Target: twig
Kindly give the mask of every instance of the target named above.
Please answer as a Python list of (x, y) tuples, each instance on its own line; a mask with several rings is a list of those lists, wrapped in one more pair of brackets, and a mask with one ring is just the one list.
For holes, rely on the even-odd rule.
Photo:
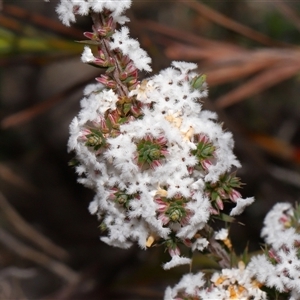
[(281, 139), (267, 135), (263, 134), (259, 134), (253, 133), (252, 132), (247, 134), (248, 138), (253, 142), (255, 143), (255, 145), (259, 147), (268, 153), (276, 156), (286, 160), (293, 160), (295, 151), (295, 148), (289, 143)]
[[(115, 81), (117, 85), (118, 94), (122, 96), (128, 96), (129, 91), (127, 87), (121, 82), (120, 77), (121, 68), (118, 62), (118, 59), (115, 54), (111, 49), (109, 45), (109, 40), (107, 39), (102, 39), (101, 42), (101, 48), (102, 50), (105, 54), (107, 58), (109, 57), (114, 59), (115, 65), (115, 69), (113, 72), (112, 76)], [(95, 13), (91, 13), (91, 15), (94, 25), (96, 31), (100, 31), (104, 25), (104, 22), (102, 14)]]
[(236, 88), (224, 95), (218, 98), (215, 102), (216, 107), (221, 108), (227, 107), (236, 103), (246, 98), (254, 95), (270, 87), (295, 75), (300, 69), (300, 62), (294, 63), (289, 62), (282, 64), (277, 64), (273, 67), (261, 73), (248, 81), (244, 84)]
[(295, 12), (292, 8), (287, 5), (279, 0), (280, 1), (274, 1), (274, 5), (277, 7), (278, 11), (286, 17), (286, 20), (292, 22), (292, 23), (300, 32), (300, 18)]
[(187, 60), (201, 60), (203, 59), (207, 61), (219, 60), (230, 57), (232, 58), (238, 56), (242, 53), (248, 52), (247, 50), (237, 47), (233, 48), (229, 47), (223, 47), (221, 44), (217, 46), (213, 45), (206, 47), (202, 47), (200, 48), (196, 46), (186, 45), (181, 44), (177, 43), (172, 43), (172, 45), (168, 47), (165, 52), (167, 57), (174, 59), (183, 58)]
[(224, 42), (215, 41), (210, 39), (204, 38), (189, 32), (184, 31), (177, 28), (172, 28), (158, 23), (150, 20), (144, 20), (138, 24), (147, 30), (157, 32), (161, 34), (166, 35), (175, 39), (187, 42), (193, 45), (197, 45), (203, 47), (220, 47), (234, 49), (239, 48), (234, 45)]
[(225, 251), (225, 250), (215, 239), (213, 234), (213, 228), (206, 224), (203, 230), (204, 234), (205, 232), (205, 236), (209, 241), (208, 247), (209, 252), (213, 254), (220, 259), (220, 261), (217, 261), (221, 268), (230, 268), (231, 266), (231, 262), (229, 254)]
[(271, 38), (235, 21), (216, 11), (212, 9), (200, 2), (192, 1), (180, 0), (176, 0), (179, 2), (196, 10), (199, 14), (215, 23), (238, 33), (253, 40), (265, 45), (270, 46), (280, 46), (282, 47), (291, 46), (291, 45), (283, 42), (274, 40)]
[(2, 163), (0, 163), (0, 178), (6, 182), (13, 185), (14, 186), (22, 189), (27, 192), (31, 194), (36, 194), (37, 192), (37, 188), (31, 184), (31, 183), (26, 180), (25, 180), (18, 175), (9, 168)]
[(63, 249), (55, 244), (47, 238), (37, 231), (24, 220), (10, 204), (2, 193), (0, 191), (0, 207), (13, 227), (22, 235), (35, 244), (47, 253), (59, 259), (63, 259), (67, 257), (68, 253)]
[(38, 274), (37, 273), (35, 269), (30, 269), (28, 268), (24, 269), (12, 266), (11, 267), (7, 267), (1, 270), (0, 273), (0, 279), (1, 281), (5, 279), (5, 278), (12, 277), (21, 279), (25, 279), (34, 277)]
[(35, 263), (44, 267), (53, 273), (64, 279), (67, 283), (74, 283), (78, 281), (80, 277), (78, 273), (77, 273), (71, 269), (66, 265), (56, 260), (52, 259), (45, 254), (38, 251), (30, 247), (19, 241), (4, 229), (0, 227), (0, 242), (8, 248), (13, 252), (21, 257), (31, 261)]
[(18, 31), (16, 32), (20, 32), (24, 29), (23, 26), (19, 22), (12, 18), (5, 16), (1, 13), (0, 24), (1, 27), (7, 28), (11, 30)]
[[(18, 20), (22, 19), (27, 22), (29, 21), (37, 26), (49, 29), (57, 34), (57, 33), (71, 37), (77, 39), (79, 39), (83, 37), (82, 31), (75, 28), (69, 28), (63, 25), (59, 22), (41, 15), (34, 13), (28, 11), (19, 7), (5, 4), (3, 11), (3, 13), (8, 14), (12, 16), (17, 18)], [(3, 17), (2, 15), (1, 18)]]
[(35, 117), (43, 113), (58, 103), (63, 100), (68, 96), (75, 91), (88, 83), (92, 80), (90, 78), (76, 83), (63, 91), (58, 93), (42, 102), (35, 105), (29, 108), (11, 115), (3, 119), (0, 125), (4, 129), (11, 128), (9, 127), (17, 126), (29, 121)]
[(224, 67), (220, 66), (219, 68), (207, 71), (203, 71), (207, 76), (207, 82), (210, 87), (237, 80), (239, 80), (252, 74), (272, 66), (276, 62), (273, 60), (269, 60), (265, 60), (255, 61), (246, 61), (236, 64), (232, 64)]

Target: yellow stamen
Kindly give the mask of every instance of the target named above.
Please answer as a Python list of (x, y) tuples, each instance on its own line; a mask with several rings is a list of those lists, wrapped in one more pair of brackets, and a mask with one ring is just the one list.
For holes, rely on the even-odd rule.
[(230, 251), (232, 248), (232, 244), (229, 238), (227, 238), (223, 240), (223, 242)]
[(226, 277), (222, 276), (221, 276), (216, 280), (215, 285), (219, 285), (223, 283), (226, 279)]
[(256, 280), (253, 280), (252, 283), (253, 286), (259, 288), (260, 288), (264, 285), (262, 283)]
[(240, 285), (238, 287), (238, 294), (241, 295), (245, 290), (246, 292), (246, 288)]
[(243, 261), (239, 261), (238, 263), (238, 267), (241, 271), (245, 270), (245, 263)]
[(147, 248), (151, 247), (155, 240), (155, 239), (153, 235), (150, 235), (147, 240), (146, 243), (146, 247), (149, 247)]
[(181, 128), (180, 127), (182, 123), (182, 118), (179, 117), (180, 113), (179, 112), (175, 112), (177, 113), (167, 115), (166, 117), (165, 115), (165, 119), (171, 123), (171, 125), (172, 125), (177, 128)]
[(162, 197), (167, 197), (168, 193), (167, 190), (163, 189), (159, 186), (158, 187), (158, 188), (156, 192), (156, 195), (158, 195)]
[(228, 289), (230, 294), (230, 300), (238, 300), (238, 296), (234, 288), (234, 286), (230, 285)]
[(188, 141), (191, 140), (194, 134), (194, 129), (191, 125), (187, 132), (182, 132), (183, 134), (184, 140)]

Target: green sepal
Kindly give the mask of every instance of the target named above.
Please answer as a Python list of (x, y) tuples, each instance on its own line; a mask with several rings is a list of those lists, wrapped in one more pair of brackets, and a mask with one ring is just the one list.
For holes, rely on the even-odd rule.
[(77, 43), (91, 45), (100, 45), (100, 41), (90, 40), (82, 40), (80, 41), (74, 41)]
[(68, 162), (68, 166), (73, 167), (79, 166), (80, 164), (79, 160), (75, 157), (73, 158)]
[(200, 89), (203, 85), (203, 84), (206, 80), (206, 75), (204, 74), (200, 75), (198, 75), (194, 77), (191, 81), (191, 86), (195, 89)]
[(119, 118), (118, 121), (119, 124), (123, 124), (127, 122), (128, 121), (128, 117), (122, 117), (124, 118)]
[(220, 213), (219, 215), (212, 216), (216, 219), (218, 219), (228, 223), (231, 223), (235, 222), (236, 219), (232, 217), (231, 216), (224, 213)]
[(123, 108), (123, 112), (126, 116), (130, 111), (131, 107), (131, 103), (124, 103)]
[(111, 66), (107, 68), (106, 73), (109, 74), (107, 73), (112, 73), (115, 69), (117, 67), (113, 66)]

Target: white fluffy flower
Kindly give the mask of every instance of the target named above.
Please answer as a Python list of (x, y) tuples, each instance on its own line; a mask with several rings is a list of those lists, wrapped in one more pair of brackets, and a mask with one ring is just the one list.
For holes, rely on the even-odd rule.
[[(201, 110), (199, 99), (206, 95), (206, 91), (192, 88), (190, 81), (197, 75), (189, 71), (196, 67), (193, 63), (173, 62), (174, 68), (169, 68), (147, 80), (129, 95), (139, 103), (142, 116), (138, 118), (128, 117), (123, 121), (119, 114), (121, 108), (118, 96), (111, 90), (103, 89), (103, 85), (91, 85), (86, 88), (79, 115), (72, 121), (69, 149), (75, 150), (81, 166), (77, 168), (77, 172), (82, 175), (80, 182), (94, 189), (97, 194), (90, 207), (90, 211), (99, 215), (109, 235), (101, 239), (111, 245), (128, 248), (134, 240), (143, 248), (166, 240), (170, 251), (174, 251), (177, 243), (172, 236), (184, 243), (186, 239), (192, 240), (189, 245), (194, 250), (202, 251), (209, 244), (205, 238), (195, 239), (197, 232), (204, 228), (211, 214), (211, 200), (206, 189), (211, 183), (214, 187), (221, 176), (239, 164), (232, 152), (233, 143), (231, 135), (222, 131), (221, 126), (217, 123), (215, 114)], [(190, 259), (182, 257), (178, 254), (163, 267), (167, 269), (177, 265), (190, 263)], [(205, 145), (215, 153), (206, 158), (206, 164), (201, 164), (202, 156), (196, 151)], [(238, 199), (236, 213), (241, 213), (245, 206), (254, 199)]]
[[(240, 166), (232, 151), (234, 142), (231, 134), (223, 131), (215, 113), (202, 110), (200, 100), (208, 95), (204, 75), (197, 75), (194, 71), (197, 67), (195, 63), (173, 62), (171, 67), (163, 70), (158, 74), (139, 83), (137, 70), (151, 71), (150, 65), (151, 60), (145, 51), (141, 49), (138, 41), (129, 37), (129, 29), (125, 27), (115, 30), (116, 23), (123, 24), (127, 19), (122, 15), (132, 2), (128, 0), (112, 0), (108, 1), (92, 0), (61, 0), (57, 10), (62, 21), (67, 25), (75, 20), (75, 15), (86, 15), (93, 12), (101, 13), (105, 20), (94, 31), (84, 34), (94, 43), (99, 44), (98, 54), (96, 58), (89, 46), (85, 47), (81, 57), (84, 63), (93, 63), (107, 69), (106, 73), (95, 79), (100, 83), (87, 86), (84, 92), (85, 97), (81, 101), (81, 110), (70, 126), (69, 151), (75, 151), (78, 162), (76, 171), (80, 177), (79, 182), (95, 190), (96, 195), (90, 206), (90, 212), (97, 214), (102, 221), (101, 227), (109, 233), (101, 239), (108, 244), (127, 249), (135, 241), (143, 248), (149, 247), (153, 244), (164, 244), (173, 258), (163, 267), (167, 269), (177, 265), (189, 263), (191, 259), (180, 256), (179, 244), (189, 245), (194, 250), (202, 251), (208, 244), (206, 237), (198, 238), (197, 233), (204, 228), (211, 215), (223, 209), (223, 200), (231, 200), (237, 204), (230, 214), (240, 214), (246, 206), (253, 202), (253, 198), (241, 199), (235, 188), (239, 186), (238, 179), (230, 173), (232, 168)], [(101, 49), (102, 39), (106, 41), (105, 46), (111, 49)]]
[(83, 63), (89, 63), (94, 62), (95, 58), (90, 48), (91, 47), (86, 46), (85, 45), (84, 50), (81, 56), (81, 59)]
[(251, 275), (242, 262), (239, 263), (239, 268), (223, 269), (221, 273), (216, 272), (212, 276), (209, 283), (204, 280), (205, 276), (202, 272), (194, 275), (192, 274), (188, 274), (183, 276), (179, 283), (172, 288), (168, 287), (165, 293), (164, 300), (172, 300), (189, 298), (196, 299), (226, 300), (231, 299), (248, 300), (246, 299), (262, 300), (267, 299), (266, 293), (259, 289), (258, 283), (254, 280), (252, 280)]
[(293, 210), (291, 204), (287, 203), (277, 203), (267, 215), (264, 221), (264, 226), (262, 230), (262, 237), (264, 237), (267, 244), (271, 247), (267, 254), (252, 257), (252, 258), (249, 264), (249, 270), (253, 277), (268, 287), (273, 288), (280, 292), (290, 292), (291, 296), (291, 299), (297, 299), (300, 294), (300, 263), (299, 254), (300, 236), (296, 231), (296, 229), (292, 227), (291, 219), (293, 216)]
[(80, 0), (82, 1), (74, 0), (61, 0), (57, 8), (57, 12), (61, 20), (65, 25), (70, 26), (70, 22), (75, 22), (76, 18), (75, 17), (76, 15), (80, 15), (84, 16), (89, 14), (90, 10), (99, 13), (106, 9), (112, 12), (112, 16), (116, 22), (122, 24), (128, 20), (126, 17), (122, 16), (123, 12), (131, 6), (131, 0), (112, 0), (108, 1), (98, 0)]
[(231, 210), (230, 215), (233, 216), (239, 215), (246, 209), (244, 208), (250, 205), (254, 202), (254, 198), (253, 197), (249, 197), (244, 199), (241, 198), (237, 199), (236, 206)]
[(140, 45), (138, 41), (133, 39), (129, 37), (129, 29), (126, 27), (122, 27), (120, 30), (115, 32), (112, 37), (113, 41), (110, 44), (111, 48), (114, 49), (120, 49), (124, 55), (126, 55), (132, 60), (136, 67), (140, 70), (144, 70), (149, 72), (153, 71), (152, 70), (149, 64), (151, 63), (151, 59), (148, 55), (144, 50), (140, 48)]
[(287, 234), (285, 224), (289, 220), (293, 212), (291, 203), (277, 203), (267, 214), (264, 221), (264, 225), (262, 230), (261, 235), (265, 240), (267, 244), (271, 245), (277, 249), (282, 246), (282, 238)]
[(171, 260), (163, 265), (163, 268), (166, 270), (168, 270), (176, 266), (188, 264), (192, 263), (190, 258), (182, 257), (178, 255), (173, 255), (175, 256), (172, 256)]
[(228, 229), (222, 228), (222, 229), (215, 233), (215, 239), (218, 240), (222, 240), (222, 241), (228, 238)]

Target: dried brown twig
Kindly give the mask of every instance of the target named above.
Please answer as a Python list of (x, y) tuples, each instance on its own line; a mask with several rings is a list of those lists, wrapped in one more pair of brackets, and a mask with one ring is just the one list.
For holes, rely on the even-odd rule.
[(80, 277), (77, 273), (61, 262), (51, 258), (45, 254), (34, 249), (26, 245), (22, 241), (18, 240), (3, 228), (0, 228), (0, 242), (14, 253), (23, 258), (31, 261), (47, 269), (69, 283), (74, 283), (78, 281)]
[(194, 1), (176, 0), (179, 2), (197, 11), (199, 14), (215, 23), (234, 31), (242, 35), (260, 43), (267, 46), (280, 46), (285, 47), (290, 45), (284, 42), (278, 41), (271, 38), (244, 25), (243, 25), (236, 21), (231, 19), (220, 13), (210, 8), (204, 4), (198, 1)]
[(294, 10), (285, 3), (279, 0), (278, 1), (274, 1), (274, 4), (277, 8), (280, 13), (286, 17), (286, 20), (290, 22), (300, 31), (300, 16), (296, 14), (295, 10)]
[(10, 204), (2, 193), (0, 191), (0, 208), (6, 218), (12, 226), (16, 229), (18, 233), (25, 237), (40, 248), (45, 252), (50, 255), (59, 259), (64, 259), (69, 256), (66, 251), (60, 247), (54, 244), (51, 240), (40, 233), (36, 230), (24, 220)]
[(89, 78), (76, 83), (62, 91), (54, 95), (42, 102), (34, 105), (33, 106), (13, 114), (6, 117), (1, 121), (0, 126), (4, 129), (20, 125), (29, 121), (41, 114), (45, 112), (62, 101), (71, 94), (87, 84), (91, 82), (91, 78)]
[(29, 182), (17, 174), (10, 168), (2, 163), (0, 163), (0, 177), (3, 181), (12, 185), (15, 187), (20, 188), (26, 192), (30, 194), (36, 194), (37, 192), (37, 188)]
[[(168, 42), (165, 52), (167, 57), (173, 60), (179, 60), (183, 59), (187, 60), (200, 61), (199, 65), (203, 73), (207, 74), (207, 81), (210, 86), (218, 85), (253, 76), (249, 80), (217, 99), (215, 103), (217, 108), (223, 108), (234, 104), (263, 91), (281, 82), (294, 76), (299, 72), (300, 60), (300, 50), (295, 46), (285, 44), (286, 48), (266, 48), (251, 50), (227, 42), (210, 40), (190, 33), (184, 33), (182, 29), (171, 28), (151, 21), (147, 21), (140, 25), (148, 30), (156, 32), (172, 38), (174, 40)], [(260, 41), (265, 44), (278, 45), (282, 45), (282, 43), (274, 43), (264, 37), (261, 41), (260, 36), (255, 32), (248, 31), (238, 23), (224, 16), (218, 19), (219, 13), (199, 2), (177, 0), (192, 8), (196, 9), (199, 14), (204, 15), (214, 21), (219, 20), (219, 24), (255, 40)], [(174, 42), (175, 38), (179, 42)]]
[[(8, 15), (14, 18), (17, 18), (18, 21), (22, 20), (23, 21), (34, 25), (40, 27), (50, 30), (55, 33), (65, 35), (72, 38), (79, 39), (83, 37), (82, 31), (75, 28), (74, 27), (68, 28), (59, 22), (52, 19), (36, 13), (29, 12), (29, 11), (13, 5), (9, 5), (5, 4), (3, 11), (2, 9), (3, 14)], [(16, 26), (15, 29), (19, 30), (23, 29), (19, 23), (19, 26)], [(13, 19), (6, 17), (5, 20), (10, 20), (12, 25)], [(1, 16), (2, 21), (5, 16)]]
[(257, 94), (264, 90), (281, 82), (293, 76), (300, 71), (300, 62), (299, 60), (296, 64), (286, 63), (281, 63), (269, 68), (265, 71), (262, 72), (242, 85), (232, 90), (226, 94), (216, 99), (215, 104), (217, 107), (222, 108), (227, 107), (236, 103), (246, 98)]

